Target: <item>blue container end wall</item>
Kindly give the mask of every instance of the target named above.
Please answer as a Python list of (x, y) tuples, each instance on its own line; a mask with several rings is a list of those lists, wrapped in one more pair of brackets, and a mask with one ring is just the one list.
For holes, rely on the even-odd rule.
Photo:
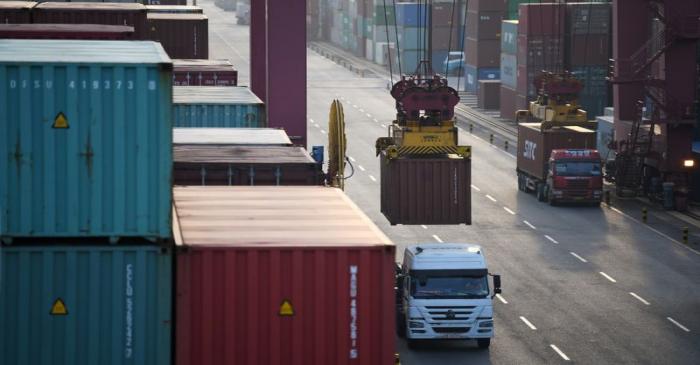
[(465, 90), (469, 92), (478, 92), (478, 80), (500, 80), (500, 68), (477, 68), (472, 65), (465, 65)]
[[(0, 276), (0, 364), (50, 364), (54, 365), (135, 364), (169, 365), (171, 361), (172, 291), (172, 254), (155, 246), (19, 246), (1, 248)], [(66, 315), (51, 314), (55, 301), (60, 298), (65, 303)]]

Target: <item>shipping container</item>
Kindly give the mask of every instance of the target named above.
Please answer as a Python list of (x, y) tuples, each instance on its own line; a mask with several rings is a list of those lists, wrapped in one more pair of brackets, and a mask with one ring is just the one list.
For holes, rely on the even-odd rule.
[(485, 67), (489, 68), (500, 67), (500, 40), (495, 39), (491, 40), (479, 40), (471, 38), (467, 38), (465, 41), (465, 51), (466, 63), (479, 68)]
[(174, 161), (173, 174), (174, 185), (318, 185), (323, 182), (321, 168), (303, 147), (282, 146), (242, 145), (235, 146), (209, 145), (174, 145), (173, 156)]
[(609, 148), (609, 144), (614, 140), (614, 119), (612, 115), (608, 116), (596, 116), (597, 128), (597, 140), (596, 147), (604, 161), (609, 160), (614, 160), (615, 156), (615, 152)]
[(570, 70), (576, 78), (583, 82), (584, 87), (579, 97), (579, 103), (583, 109), (588, 112), (588, 117), (591, 119), (604, 114), (604, 109), (610, 105), (609, 101), (610, 87), (607, 80), (608, 70), (607, 66), (587, 66), (583, 67), (574, 67)]
[(572, 35), (591, 34), (607, 35), (611, 37), (612, 31), (612, 3), (605, 3), (584, 2), (580, 3), (569, 3), (566, 5), (567, 9), (567, 33)]
[(471, 165), (470, 159), (458, 157), (454, 155), (436, 157), (387, 159), (386, 153), (381, 153), (380, 158), (381, 190), (381, 211), (391, 224), (429, 225), (452, 224), (471, 224)]
[(477, 96), (477, 106), (482, 109), (491, 109), (495, 110), (499, 109), (500, 89), (501, 84), (500, 80), (479, 80), (479, 84)]
[(263, 102), (247, 87), (174, 86), (173, 91), (173, 127), (231, 127), (262, 128), (267, 126)]
[(286, 187), (176, 187), (174, 191), (177, 225), (176, 328), (175, 360), (177, 365), (222, 364), (264, 365), (269, 364), (393, 364), (396, 350), (394, 277), (395, 247), (389, 240), (341, 190), (324, 187), (292, 186)]
[(272, 128), (173, 128), (173, 145), (233, 145), (242, 146), (246, 145), (261, 146), (291, 146), (292, 143), (284, 130)]
[(0, 316), (0, 364), (51, 364), (82, 365), (105, 364), (142, 364), (167, 365), (171, 363), (172, 295), (172, 254), (170, 250), (153, 245), (137, 246), (86, 245), (82, 241), (80, 245), (48, 245), (6, 246), (1, 249)]
[(506, 1), (502, 0), (472, 0), (467, 2), (467, 10), (472, 12), (489, 11), (497, 11), (504, 12), (507, 6)]
[(31, 23), (31, 9), (36, 6), (37, 2), (21, 1), (0, 1), (0, 23), (5, 24), (14, 24)]
[(147, 13), (182, 13), (203, 14), (203, 10), (200, 6), (177, 5), (146, 5)]
[(566, 3), (533, 3), (529, 4), (519, 4), (519, 35), (563, 35), (566, 31), (565, 27), (566, 7)]
[(229, 60), (221, 59), (222, 60), (199, 59), (173, 59), (173, 86), (237, 86), (238, 76), (238, 72), (233, 66)]
[(530, 68), (534, 68), (540, 70), (546, 68), (551, 71), (558, 69), (561, 70), (563, 67), (565, 55), (564, 42), (564, 34), (552, 36), (524, 35), (520, 34), (518, 38), (518, 43), (517, 56), (518, 66), (526, 66)]
[(0, 39), (71, 39), (94, 40), (130, 40), (134, 38), (134, 28), (130, 26), (104, 25), (98, 24), (0, 24)]
[(432, 24), (433, 27), (448, 27), (452, 26), (456, 30), (461, 22), (464, 16), (464, 12), (459, 10), (459, 8), (453, 6), (453, 3), (449, 2), (445, 2), (441, 3), (433, 3), (431, 8)]
[(453, 28), (449, 27), (436, 27), (434, 26), (431, 31), (432, 47), (433, 50), (461, 50), (460, 44), (461, 40), (459, 37), (457, 26)]
[(517, 94), (516, 90), (507, 86), (502, 84), (500, 88), (499, 106), (500, 112), (500, 117), (504, 119), (511, 120), (515, 120), (515, 114), (517, 110), (521, 110), (526, 107), (523, 105), (518, 105), (517, 100)]
[(507, 54), (516, 55), (517, 51), (518, 43), (517, 44), (518, 36), (518, 20), (504, 20), (501, 24), (501, 52)]
[(161, 43), (168, 54), (171, 58), (186, 59), (208, 59), (208, 17), (202, 14), (172, 13), (149, 13), (147, 17), (149, 31), (148, 38)]
[(410, 27), (426, 27), (428, 24), (429, 9), (425, 4), (402, 2), (402, 3), (395, 3), (396, 21), (397, 26)]
[(507, 2), (507, 19), (513, 20), (517, 20), (519, 17), (519, 5), (523, 3), (536, 3), (543, 2), (540, 0), (506, 0)]
[(396, 17), (395, 8), (391, 5), (387, 5), (386, 7), (382, 4), (380, 5), (375, 5), (374, 12), (373, 22), (375, 26), (383, 26), (388, 25), (392, 26), (396, 24)]
[(512, 54), (503, 53), (501, 54), (500, 71), (500, 77), (502, 84), (514, 89), (517, 87), (517, 60), (516, 56)]
[(0, 96), (0, 151), (13, 158), (0, 160), (0, 207), (0, 223), (5, 237), (128, 237), (166, 238), (171, 236), (170, 218), (171, 198), (168, 188), (171, 182), (172, 100), (172, 63), (159, 44), (154, 42), (50, 40), (0, 40), (0, 85), (6, 85)]
[(520, 123), (518, 126), (518, 138), (517, 169), (529, 175), (542, 181), (546, 180), (547, 164), (553, 149), (595, 149), (597, 141), (596, 132), (597, 131), (578, 126), (572, 126), (554, 127), (543, 130), (541, 128), (541, 123)]
[(47, 2), (36, 5), (32, 10), (32, 17), (33, 23), (64, 24), (94, 24), (117, 25), (125, 25), (134, 27), (136, 39), (147, 39), (147, 24), (146, 20), (147, 12), (145, 5), (134, 3), (123, 3), (57, 2)]
[(567, 37), (567, 45), (566, 64), (572, 67), (581, 66), (607, 66), (612, 58), (611, 45), (611, 34), (588, 34), (586, 35), (575, 35)]
[(154, 5), (173, 6), (183, 6), (187, 5), (187, 0), (143, 0), (143, 3), (147, 5)]
[(466, 37), (472, 38), (480, 41), (485, 40), (501, 39), (501, 29), (504, 12), (499, 11), (482, 11), (480, 12), (468, 12), (466, 20)]
[(399, 43), (402, 49), (409, 50), (425, 49), (427, 45), (427, 41), (425, 37), (427, 36), (426, 29), (428, 28), (422, 27), (399, 27), (398, 30), (398, 37)]
[(477, 92), (479, 87), (479, 80), (500, 80), (500, 68), (477, 68), (472, 65), (467, 64), (464, 68), (465, 76), (465, 87), (466, 91)]

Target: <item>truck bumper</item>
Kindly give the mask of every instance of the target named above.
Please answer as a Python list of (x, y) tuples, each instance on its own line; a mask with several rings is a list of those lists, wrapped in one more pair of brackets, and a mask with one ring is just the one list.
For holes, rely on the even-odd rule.
[(452, 323), (448, 324), (427, 324), (422, 328), (407, 328), (407, 338), (412, 339), (434, 339), (438, 340), (449, 339), (463, 339), (492, 338), (494, 333), (492, 322), (491, 320), (491, 327), (479, 327), (480, 322), (478, 322), (467, 324), (456, 324)]

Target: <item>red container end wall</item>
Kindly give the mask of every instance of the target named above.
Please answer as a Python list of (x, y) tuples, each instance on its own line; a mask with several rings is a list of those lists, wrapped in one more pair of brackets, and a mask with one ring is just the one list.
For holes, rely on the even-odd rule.
[(150, 13), (148, 16), (149, 39), (160, 42), (168, 55), (172, 58), (189, 59), (208, 59), (208, 18), (202, 14), (174, 13)]
[(238, 72), (228, 60), (212, 60), (190, 59), (173, 59), (173, 86), (237, 86), (238, 76)]
[(31, 9), (37, 4), (36, 2), (20, 1), (0, 1), (0, 23), (5, 24), (12, 24), (31, 23)]
[(130, 3), (77, 3), (47, 2), (36, 5), (32, 11), (32, 18), (34, 23), (49, 24), (90, 24), (123, 25), (134, 27), (135, 39), (145, 39), (146, 31), (146, 8), (142, 4)]
[(98, 40), (132, 40), (134, 37), (134, 28), (129, 26), (104, 25), (94, 24), (0, 24), (0, 38), (5, 39), (53, 39)]
[(392, 364), (395, 350), (394, 246), (342, 191), (324, 187), (176, 187), (173, 192), (175, 204), (174, 225), (176, 249), (176, 365), (223, 364), (270, 365), (283, 364), (314, 365), (341, 364)]
[(562, 3), (533, 3), (529, 4), (519, 4), (519, 35), (564, 35), (566, 32), (565, 24), (566, 8), (566, 4)]

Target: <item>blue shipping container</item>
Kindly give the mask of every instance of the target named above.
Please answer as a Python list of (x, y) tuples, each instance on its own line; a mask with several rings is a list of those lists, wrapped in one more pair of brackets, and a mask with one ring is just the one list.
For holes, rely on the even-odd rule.
[(173, 88), (174, 118), (174, 127), (231, 127), (262, 128), (267, 127), (263, 102), (246, 87), (199, 87), (177, 86)]
[(584, 87), (579, 98), (579, 103), (583, 109), (587, 111), (588, 119), (594, 119), (598, 116), (604, 115), (604, 111), (605, 107), (609, 106), (609, 86), (606, 78), (608, 70), (606, 66), (583, 66), (581, 67), (575, 67), (571, 69), (572, 74), (584, 83)]
[(512, 89), (516, 89), (517, 85), (517, 58), (514, 54), (501, 53), (500, 70), (500, 77), (502, 85), (505, 85)]
[(5, 155), (0, 161), (0, 236), (5, 239), (13, 237), (135, 237), (162, 238), (171, 236), (171, 214), (172, 126), (172, 62), (157, 42), (48, 40), (0, 40), (0, 152)]
[(477, 68), (472, 65), (467, 64), (465, 67), (465, 76), (466, 80), (465, 85), (465, 90), (471, 92), (477, 92), (478, 88), (478, 80), (496, 80), (500, 79), (500, 68)]
[(428, 8), (425, 4), (411, 3), (396, 3), (396, 22), (398, 26), (407, 26), (412, 27), (425, 26), (428, 24), (429, 14), (426, 14)]
[(501, 35), (501, 52), (513, 55), (517, 54), (518, 27), (519, 22), (518, 20), (502, 20)]
[(404, 49), (409, 50), (422, 49), (428, 46), (423, 41), (426, 36), (426, 28), (422, 27), (402, 27), (398, 29), (398, 34), (399, 44), (402, 50)]
[(157, 246), (54, 246), (12, 246), (2, 248), (0, 284), (0, 364), (64, 364), (68, 365), (121, 364), (171, 364), (172, 282), (172, 253)]

